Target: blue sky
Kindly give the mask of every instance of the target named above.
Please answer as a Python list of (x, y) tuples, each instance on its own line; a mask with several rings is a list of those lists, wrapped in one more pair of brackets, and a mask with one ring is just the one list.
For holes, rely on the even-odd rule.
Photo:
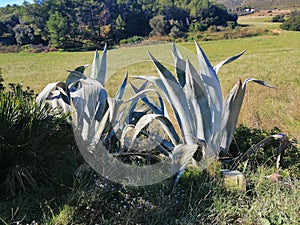
[[(23, 4), (24, 0), (0, 0), (0, 7), (3, 7), (9, 4), (12, 5), (14, 4), (21, 5)], [(34, 1), (32, 0), (26, 0), (31, 3)]]

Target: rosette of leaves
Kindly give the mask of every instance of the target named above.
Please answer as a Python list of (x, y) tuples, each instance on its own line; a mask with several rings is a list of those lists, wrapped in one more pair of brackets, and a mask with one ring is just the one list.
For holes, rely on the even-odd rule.
[[(150, 57), (158, 72), (159, 76), (136, 76), (136, 78), (146, 80), (156, 85), (159, 91), (171, 107), (176, 119), (176, 122), (171, 121), (167, 114), (163, 113), (163, 107), (158, 110), (143, 98), (141, 99), (158, 115), (146, 115), (140, 119), (136, 126), (140, 131), (142, 128), (138, 126), (146, 126), (146, 121), (150, 123), (149, 117), (158, 118), (166, 125), (163, 127), (169, 135), (170, 142), (169, 143), (172, 147), (170, 154), (173, 160), (172, 170), (179, 171), (175, 182), (177, 182), (186, 165), (190, 162), (203, 168), (209, 163), (210, 159), (216, 159), (221, 151), (226, 153), (232, 141), (236, 127), (238, 118), (245, 94), (247, 84), (251, 81), (269, 88), (275, 87), (261, 80), (253, 78), (248, 78), (243, 82), (239, 80), (224, 100), (219, 80), (217, 74), (222, 66), (239, 58), (245, 51), (224, 60), (214, 67), (212, 66), (204, 52), (199, 45), (195, 42), (197, 51), (198, 65), (198, 70), (187, 60), (183, 59), (175, 44), (172, 47), (172, 52), (174, 59), (176, 71), (176, 77), (154, 57), (149, 53)], [(175, 122), (179, 128), (179, 132), (176, 133)]]

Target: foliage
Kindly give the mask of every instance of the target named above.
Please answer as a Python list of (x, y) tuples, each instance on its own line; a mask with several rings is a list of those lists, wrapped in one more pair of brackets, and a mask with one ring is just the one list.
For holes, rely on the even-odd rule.
[[(56, 183), (65, 184), (68, 188), (73, 184), (71, 179), (67, 182), (62, 182), (61, 176), (69, 177), (71, 169), (66, 171), (66, 161), (70, 164), (70, 151), (66, 151), (64, 155), (60, 155), (62, 149), (70, 148), (65, 146), (67, 138), (61, 133), (67, 126), (51, 117), (47, 117), (42, 123), (33, 123), (38, 131), (34, 132), (32, 128), (28, 130), (24, 125), (28, 119), (22, 119), (22, 123), (16, 123), (22, 127), (22, 131), (13, 132), (18, 134), (18, 139), (12, 138), (9, 143), (15, 145), (16, 149), (30, 148), (43, 150), (50, 154), (55, 153), (54, 157), (47, 155), (47, 158), (37, 157), (42, 160), (43, 170), (48, 169), (49, 163), (45, 163), (51, 158), (51, 165), (55, 164), (55, 168), (60, 170), (50, 174), (53, 182), (36, 180), (37, 187), (33, 189), (26, 178), (22, 179), (26, 186), (26, 195), (22, 195), (24, 191), (22, 183), (19, 198), (1, 200), (0, 207), (0, 220), (13, 224), (17, 221), (30, 222), (34, 219), (43, 224), (93, 223), (104, 224), (194, 224), (249, 224), (267, 222), (274, 224), (297, 224), (299, 220), (299, 210), (296, 206), (299, 202), (299, 176), (294, 178), (288, 173), (297, 172), (293, 167), (299, 168), (299, 150), (293, 145), (287, 152), (287, 159), (283, 160), (284, 177), (282, 182), (272, 183), (265, 178), (275, 170), (258, 167), (254, 170), (250, 169), (246, 170), (249, 183), (246, 194), (226, 191), (223, 185), (219, 173), (209, 168), (203, 172), (188, 169), (182, 176), (174, 190), (170, 186), (169, 181), (148, 187), (128, 187), (115, 184), (100, 177), (87, 169), (76, 173), (77, 179), (73, 189), (64, 190), (65, 196), (61, 192), (54, 196), (49, 184)], [(242, 127), (237, 130), (236, 140), (241, 149), (245, 149), (243, 139), (247, 142), (246, 147), (254, 144), (262, 138), (268, 136), (269, 132)], [(82, 74), (84, 67), (78, 67), (75, 71), (71, 71), (69, 78), (75, 78), (72, 82), (77, 90), (87, 82), (91, 85), (97, 83), (97, 87), (101, 87), (98, 82), (104, 85), (104, 78), (98, 75), (102, 67), (93, 67), (92, 78), (99, 80), (94, 82)], [(26, 115), (28, 111), (32, 112), (35, 107), (31, 107), (32, 92), (20, 91), (20, 87), (13, 86), (12, 92), (21, 93), (22, 98), (18, 97), (16, 103), (21, 102), (26, 92), (29, 100), (22, 104), (21, 110), (12, 110), (18, 115)], [(268, 158), (275, 151), (273, 143), (269, 149), (263, 149), (255, 156), (255, 160), (267, 165), (273, 165)], [(55, 88), (51, 94), (62, 94), (67, 88), (61, 84), (55, 84)], [(15, 143), (24, 137), (24, 133), (32, 135), (25, 144)], [(218, 71), (221, 65), (233, 61), (237, 56), (224, 61), (212, 70)], [(99, 61), (95, 53), (95, 64), (103, 65), (105, 60)], [(14, 211), (17, 207), (21, 208), (18, 213), (12, 213), (16, 217), (11, 218), (10, 212)], [(162, 71), (162, 66), (152, 57), (154, 64)], [(20, 151), (8, 162), (17, 161)], [(4, 132), (5, 141), (8, 139), (12, 132)], [(30, 164), (36, 155), (29, 155)], [(35, 196), (37, 188), (42, 198)], [(14, 100), (13, 96), (18, 94), (11, 94), (7, 99)], [(38, 176), (46, 179), (43, 173)], [(279, 132), (276, 128), (271, 134)], [(180, 61), (181, 57), (177, 56), (176, 60)], [(32, 141), (34, 141), (34, 146), (29, 145)], [(37, 164), (42, 162), (33, 160)], [(55, 119), (61, 120), (61, 116)], [(68, 128), (64, 132), (69, 133)], [(19, 181), (21, 177), (14, 179)], [(47, 137), (41, 138), (42, 134)], [(218, 172), (220, 167), (215, 168)], [(24, 155), (23, 160), (28, 156)], [(177, 53), (173, 48), (173, 53)], [(25, 171), (25, 176), (29, 177)], [(22, 219), (27, 214), (26, 219)], [(32, 189), (33, 193), (28, 192)], [(3, 113), (7, 115), (11, 113)]]
[[(68, 185), (72, 184), (72, 175), (68, 174), (76, 165), (77, 154), (72, 136), (71, 130), (65, 122), (65, 116), (61, 115), (56, 117), (49, 116), (50, 110), (46, 108), (37, 108), (33, 92), (28, 89), (23, 91), (22, 86), (10, 84), (10, 91), (0, 92), (0, 125), (1, 123), (0, 140), (0, 158), (1, 164), (0, 168), (1, 178), (0, 182), (1, 198), (11, 197), (26, 193), (35, 193), (38, 189), (42, 187), (49, 190), (44, 196), (51, 195), (52, 192), (65, 190)], [(61, 173), (62, 169), (66, 173)]]
[[(234, 158), (244, 154), (246, 150), (250, 148), (260, 141), (265, 139), (271, 135), (281, 133), (280, 129), (276, 127), (270, 130), (266, 130), (254, 128), (251, 128), (241, 124), (237, 127), (236, 132), (234, 136), (234, 140), (231, 145), (229, 149), (229, 153), (230, 157)], [(247, 161), (247, 165), (254, 171), (260, 166), (269, 167), (275, 167), (278, 159), (279, 151), (278, 143), (275, 139), (271, 139), (259, 147), (258, 151), (251, 155)], [(300, 175), (300, 164), (299, 149), (297, 146), (297, 140), (291, 140), (286, 147), (282, 154), (281, 160), (279, 165), (282, 170), (289, 168), (294, 175)]]
[[(244, 99), (247, 84), (251, 81), (267, 87), (274, 88), (274, 86), (270, 85), (264, 81), (252, 78), (248, 78), (242, 83), (240, 79), (223, 101), (222, 92), (217, 74), (222, 66), (231, 62), (239, 58), (244, 52), (238, 54), (222, 61), (214, 67), (210, 63), (206, 55), (196, 42), (197, 57), (199, 68), (195, 69), (189, 60), (183, 60), (181, 55), (174, 43), (173, 45), (172, 52), (174, 60), (175, 70), (177, 78), (155, 58), (150, 53), (150, 57), (158, 71), (159, 77), (149, 76), (138, 76), (135, 78), (146, 80), (156, 85), (170, 106), (176, 119), (176, 123), (171, 122), (167, 111), (164, 110), (164, 106), (157, 108), (142, 99), (150, 108), (155, 114), (151, 116), (160, 115), (160, 120), (163, 116), (164, 130), (171, 140), (169, 144), (174, 146), (170, 154), (173, 160), (171, 171), (178, 170), (179, 172), (175, 181), (177, 182), (186, 165), (190, 162), (204, 169), (212, 159), (216, 159), (220, 151), (226, 154), (232, 141), (241, 107)], [(140, 120), (143, 125), (153, 122), (142, 119), (150, 115), (144, 115), (135, 126), (136, 130), (140, 129)], [(179, 126), (178, 135), (175, 131), (174, 126)]]
[(229, 14), (224, 8), (217, 5), (208, 4), (208, 5), (209, 6), (198, 9), (197, 13), (196, 13), (194, 18), (189, 29), (191, 31), (203, 31), (207, 29), (209, 27), (213, 25), (219, 26), (226, 26), (227, 21), (232, 21), (235, 25), (237, 21), (237, 16), (232, 14)]
[[(79, 174), (73, 189), (70, 193), (64, 204), (58, 210), (54, 210), (52, 215), (37, 221), (41, 221), (42, 224), (146, 224), (181, 224), (185, 225), (192, 224), (251, 224), (255, 223), (260, 224), (267, 221), (271, 224), (297, 224), (299, 217), (299, 208), (296, 207), (299, 201), (299, 179), (292, 178), (288, 176), (284, 177), (282, 181), (274, 183), (269, 181), (266, 176), (272, 173), (272, 169), (260, 166), (256, 173), (252, 172), (247, 173), (248, 184), (246, 193), (228, 191), (224, 188), (222, 180), (219, 176), (213, 176), (205, 172), (201, 172), (189, 169), (183, 174), (182, 178), (175, 189), (171, 189), (168, 181), (155, 185), (144, 187), (133, 187), (123, 186), (114, 183), (99, 176), (88, 169)], [(30, 220), (25, 219), (23, 224)]]
[[(171, 28), (168, 24), (176, 25), (183, 33), (190, 29), (194, 31), (205, 30), (212, 25), (217, 25), (226, 26), (226, 21), (231, 21), (236, 22), (237, 16), (228, 13), (225, 7), (219, 4), (211, 3), (207, 0), (193, 1), (186, 2), (182, 0), (178, 1), (171, 1), (157, 0), (152, 2), (136, 0), (118, 0), (93, 1), (65, 0), (61, 1), (55, 0), (53, 1), (38, 1), (30, 4), (26, 2), (21, 6), (8, 6), (0, 9), (0, 37), (6, 38), (0, 41), (7, 44), (13, 44), (17, 42), (19, 45), (32, 44), (42, 44), (65, 49), (70, 48), (91, 47), (104, 46), (104, 43), (109, 41), (111, 45), (118, 43), (119, 40), (126, 39), (135, 36), (148, 36), (149, 34), (162, 35), (169, 34)], [(160, 15), (165, 19), (158, 19)]]
[(125, 39), (120, 40), (120, 42), (118, 43), (123, 44), (133, 44), (141, 42), (143, 39), (142, 37), (138, 36), (133, 36), (133, 37)]
[(279, 15), (275, 15), (271, 20), (271, 22), (284, 22), (285, 21), (284, 17), (285, 19), (285, 15), (283, 14), (277, 14)]
[(181, 38), (186, 36), (186, 34), (182, 31), (181, 31), (176, 25), (172, 27), (170, 31), (169, 35), (174, 38)]
[(152, 35), (156, 35), (160, 36), (166, 34), (167, 32), (167, 22), (164, 17), (165, 16), (160, 15), (153, 17), (149, 22), (149, 23), (152, 29)]
[(289, 18), (282, 23), (280, 27), (285, 30), (298, 31), (300, 31), (300, 11), (299, 11), (296, 10), (291, 13)]
[(227, 21), (226, 23), (226, 27), (231, 30), (235, 28), (236, 26), (236, 22), (231, 21)]
[(25, 45), (31, 43), (33, 43), (34, 35), (34, 33), (31, 27), (27, 25), (23, 24), (18, 24), (13, 28), (14, 34), (15, 32), (15, 37), (18, 45)]

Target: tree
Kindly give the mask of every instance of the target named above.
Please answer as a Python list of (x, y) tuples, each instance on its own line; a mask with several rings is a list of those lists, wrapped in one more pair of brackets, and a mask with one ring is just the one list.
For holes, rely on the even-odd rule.
[(69, 27), (68, 28), (67, 18), (62, 16), (60, 12), (56, 11), (53, 13), (54, 12), (50, 13), (49, 21), (48, 19), (47, 24), (47, 26), (49, 30), (51, 41), (52, 42), (50, 42), (53, 47), (63, 47), (67, 44), (66, 43), (68, 37), (68, 33)]
[(105, 41), (108, 37), (110, 30), (109, 26), (110, 18), (110, 12), (105, 3), (98, 1), (78, 1), (76, 5), (76, 17), (78, 25), (78, 37), (80, 41), (85, 43), (89, 43), (93, 45), (101, 43)]
[(154, 17), (149, 21), (150, 27), (151, 25), (152, 30), (151, 34), (154, 35), (162, 35), (166, 34), (166, 30), (167, 22), (164, 18), (164, 16), (160, 15)]
[(25, 2), (23, 5), (22, 15), (21, 19), (23, 23), (30, 25), (30, 26), (34, 33), (35, 39), (34, 37), (34, 42), (39, 43), (43, 43), (41, 44), (47, 45), (50, 39), (47, 26), (47, 22), (49, 18), (49, 12), (51, 9), (51, 0), (49, 3), (46, 1), (43, 2), (39, 0), (35, 0), (33, 5)]
[(225, 7), (221, 5), (210, 4), (209, 3), (207, 8), (206, 6), (206, 2), (202, 8), (200, 7), (195, 9), (196, 11), (195, 17), (192, 17), (192, 21), (193, 21), (190, 27), (191, 32), (192, 31), (202, 31), (207, 30), (207, 28), (214, 25), (217, 26), (226, 26), (228, 21), (232, 21), (234, 24), (234, 26), (237, 22), (237, 18), (239, 18), (234, 14), (232, 14), (228, 13)]
[(124, 25), (124, 37), (126, 38), (136, 36), (144, 36), (148, 35), (151, 29), (149, 25), (149, 21), (152, 16), (150, 10), (148, 10), (144, 11), (142, 6), (139, 2), (138, 0), (119, 0), (117, 1), (118, 5), (118, 14), (121, 15)]
[(18, 45), (22, 45), (31, 44), (33, 42), (34, 38), (34, 32), (30, 25), (25, 24), (21, 23), (21, 24), (16, 25), (13, 29), (15, 33), (15, 37)]

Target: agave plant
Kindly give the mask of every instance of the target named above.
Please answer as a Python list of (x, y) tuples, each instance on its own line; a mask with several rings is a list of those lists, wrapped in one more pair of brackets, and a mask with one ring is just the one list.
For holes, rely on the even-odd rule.
[[(171, 174), (178, 173), (175, 180), (175, 184), (189, 162), (191, 162), (198, 166), (205, 167), (209, 159), (218, 157), (220, 151), (226, 152), (231, 143), (246, 90), (246, 85), (251, 81), (271, 88), (275, 87), (261, 80), (249, 78), (243, 82), (239, 81), (233, 88), (224, 100), (217, 74), (222, 66), (235, 60), (245, 53), (244, 51), (219, 63), (214, 68), (210, 63), (204, 52), (196, 42), (199, 69), (195, 69), (189, 60), (183, 59), (175, 44), (171, 47), (175, 65), (177, 78), (154, 57), (149, 53), (150, 57), (158, 72), (159, 76), (136, 76), (135, 78), (145, 80), (139, 89), (131, 84), (135, 95), (126, 101), (122, 100), (128, 78), (127, 72), (121, 85), (114, 98), (108, 96), (105, 87), (106, 63), (106, 49), (105, 47), (101, 61), (97, 50), (95, 55), (90, 76), (83, 75), (87, 65), (81, 66), (72, 71), (65, 82), (58, 82), (47, 85), (36, 99), (40, 106), (47, 102), (54, 107), (58, 106), (66, 113), (70, 113), (75, 133), (85, 144), (94, 146), (101, 140), (108, 148), (122, 151), (132, 149), (137, 138), (143, 132), (158, 143), (157, 147), (162, 153), (172, 159)], [(144, 129), (156, 119), (168, 136), (168, 140), (156, 134), (152, 134)], [(170, 120), (165, 100), (169, 103), (176, 118), (176, 122)], [(102, 157), (95, 155), (97, 151), (92, 152), (82, 151), (86, 159), (92, 160), (96, 157)], [(141, 111), (136, 111), (139, 99), (144, 103)], [(133, 132), (129, 142), (124, 141), (128, 131)], [(129, 108), (120, 110), (121, 105), (131, 102)], [(159, 100), (153, 100), (149, 94), (154, 92)], [(148, 83), (156, 85), (159, 90), (147, 87)], [(178, 124), (179, 133), (175, 128)], [(118, 132), (120, 140), (116, 139)], [(120, 118), (125, 115), (125, 120)]]
[[(161, 107), (159, 115), (144, 115), (137, 124), (138, 130), (142, 129), (138, 126), (146, 126), (145, 120), (151, 121), (148, 117), (159, 118), (165, 125), (163, 127), (169, 135), (173, 148), (170, 155), (173, 159), (173, 170), (179, 170), (177, 181), (188, 162), (192, 162), (203, 167), (209, 158), (217, 158), (220, 152), (227, 152), (232, 141), (236, 126), (239, 113), (241, 108), (245, 93), (247, 84), (251, 81), (270, 88), (275, 87), (261, 80), (253, 78), (248, 78), (243, 83), (240, 79), (227, 96), (224, 101), (219, 80), (217, 74), (222, 66), (239, 58), (245, 51), (226, 59), (213, 67), (204, 52), (199, 45), (195, 43), (197, 51), (198, 63), (199, 68), (196, 70), (189, 60), (184, 60), (174, 43), (172, 47), (172, 53), (174, 58), (177, 78), (167, 69), (153, 56), (149, 53), (150, 57), (158, 72), (159, 77), (153, 76), (136, 76), (137, 79), (143, 79), (155, 84), (168, 102), (174, 114), (180, 130), (178, 134), (168, 116), (163, 109), (165, 106)], [(201, 160), (195, 160), (194, 157), (197, 149), (201, 149)], [(154, 108), (145, 98), (141, 98), (150, 108)]]
[(69, 71), (70, 73), (65, 82), (57, 82), (48, 84), (37, 97), (36, 100), (39, 105), (49, 104), (51, 107), (60, 109), (65, 113), (70, 115), (70, 119), (75, 128), (80, 134), (83, 140), (92, 140), (97, 136), (101, 137), (104, 132), (109, 130), (116, 119), (116, 114), (118, 111), (127, 81), (128, 77), (127, 73), (124, 79), (115, 97), (116, 98), (109, 98), (105, 89), (106, 63), (106, 46), (103, 52), (102, 61), (100, 58), (98, 51), (96, 51), (92, 65), (91, 73), (89, 77), (84, 74), (85, 69), (88, 65), (78, 67), (73, 71)]

